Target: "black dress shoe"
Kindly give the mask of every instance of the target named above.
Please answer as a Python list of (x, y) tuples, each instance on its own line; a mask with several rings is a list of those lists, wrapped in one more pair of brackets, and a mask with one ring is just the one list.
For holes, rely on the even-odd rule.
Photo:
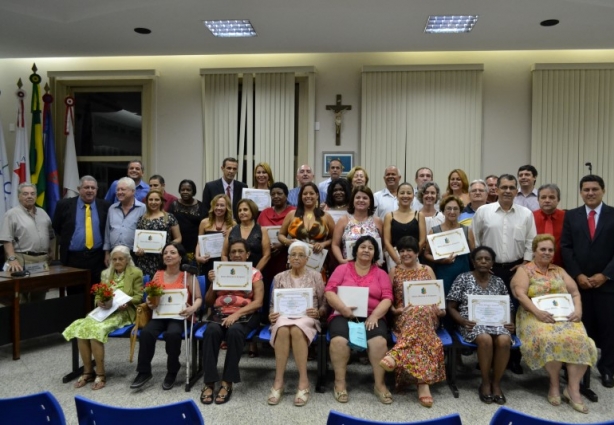
[(523, 374), (523, 369), (520, 363), (513, 362), (509, 362), (507, 367), (512, 373), (520, 375)]
[(150, 380), (152, 379), (153, 375), (150, 373), (138, 373), (132, 384), (130, 386), (131, 389), (138, 389), (142, 387), (146, 383)]
[(177, 373), (174, 373), (168, 372), (165, 377), (162, 386), (163, 390), (169, 390), (173, 388), (176, 379)]
[(500, 405), (504, 405), (506, 402), (506, 398), (503, 393), (500, 395), (493, 395), (493, 400), (496, 404)]
[(481, 384), (478, 388), (478, 392), (480, 400), (484, 403), (487, 404), (491, 404), (493, 401), (493, 395), (491, 394), (483, 394), (481, 390)]
[(613, 388), (614, 386), (614, 382), (613, 375), (609, 373), (604, 373), (606, 374), (602, 374), (602, 385), (607, 388)]

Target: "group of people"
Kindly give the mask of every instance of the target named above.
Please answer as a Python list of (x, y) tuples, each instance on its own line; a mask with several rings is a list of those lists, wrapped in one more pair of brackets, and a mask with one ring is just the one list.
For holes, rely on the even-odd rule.
[[(155, 175), (145, 185), (141, 161), (130, 161), (127, 176), (113, 183), (115, 192), (106, 196), (113, 204), (96, 198), (98, 184), (92, 176), (81, 177), (78, 197), (60, 201), (52, 223), (43, 211), (34, 206), (35, 188), (27, 184), (19, 186), (20, 205), (7, 213), (0, 231), (9, 270), (20, 270), (24, 263), (47, 260), (54, 231), (60, 238), (60, 259), (66, 265), (91, 268), (94, 282), (104, 281), (134, 297), (103, 322), (95, 323), (89, 318), (77, 320), (63, 333), (67, 339), (77, 337), (85, 371), (75, 385), (81, 387), (92, 381), (94, 390), (104, 387), (104, 346), (108, 333), (134, 320), (136, 306), (141, 302), (143, 274), (169, 288), (187, 287), (191, 301), (181, 313), (188, 320), (204, 303), (210, 310), (203, 351), (204, 383), (200, 402), (222, 404), (231, 399), (233, 384), (240, 382), (239, 363), (246, 335), (263, 322), (271, 324), (271, 341), (276, 357), (275, 379), (266, 402), (276, 406), (284, 395), (284, 373), (291, 349), (300, 375), (294, 405), (303, 406), (310, 398), (307, 364), (309, 345), (326, 320), (330, 337), (330, 355), (335, 375), (334, 398), (342, 404), (350, 400), (346, 380), (351, 322), (365, 323), (368, 359), (373, 368), (375, 396), (385, 405), (394, 401), (384, 382), (385, 371), (395, 371), (397, 389), (411, 383), (416, 384), (420, 404), (429, 408), (434, 403), (428, 386), (445, 379), (443, 348), (435, 330), (440, 326), (458, 329), (463, 339), (476, 344), (482, 381), (477, 394), (482, 402), (503, 404), (507, 401), (500, 384), (506, 368), (521, 374), (520, 356), (532, 370), (544, 367), (551, 378), (547, 399), (555, 407), (565, 400), (577, 411), (588, 413), (580, 395), (580, 380), (588, 367), (597, 365), (604, 387), (613, 388), (614, 346), (607, 334), (614, 323), (610, 302), (614, 292), (614, 210), (602, 202), (606, 186), (599, 176), (587, 175), (580, 182), (581, 207), (567, 211), (557, 209), (561, 192), (554, 183), (535, 188), (537, 170), (532, 165), (521, 166), (516, 175), (490, 176), (470, 182), (462, 169), (451, 170), (444, 194), (426, 166), (416, 171), (415, 186), (402, 180), (395, 165), (385, 168), (383, 189), (373, 194), (366, 169), (356, 166), (344, 177), (341, 161), (330, 161), (330, 178), (316, 186), (312, 167), (303, 164), (297, 171), (297, 188), (275, 181), (269, 164), (261, 163), (255, 166), (253, 187), (270, 191), (272, 205), (261, 212), (252, 200), (242, 198), (243, 183), (236, 180), (238, 161), (229, 157), (222, 162), (222, 178), (205, 184), (202, 203), (196, 199), (196, 184), (190, 180), (180, 182), (178, 199), (166, 192), (163, 176)], [(131, 387), (140, 389), (150, 378), (156, 338), (164, 331), (168, 360), (163, 389), (172, 389), (180, 366), (181, 320), (151, 320), (141, 333), (137, 375)], [(210, 283), (215, 279), (214, 260), (252, 262), (252, 288), (248, 291), (214, 291), (210, 284), (205, 295), (180, 268), (181, 263), (196, 263)], [(512, 321), (498, 326), (487, 326), (468, 320), (469, 295), (510, 295)], [(272, 291), (283, 288), (313, 288), (313, 307), (300, 319), (289, 319), (273, 311)], [(403, 281), (442, 279), (447, 307), (406, 305), (403, 295)], [(436, 259), (426, 236), (457, 229), (463, 232), (471, 253)], [(563, 320), (537, 308), (531, 298), (555, 293), (570, 293), (575, 311)], [(167, 231), (167, 243), (160, 255), (131, 250), (136, 229)], [(337, 292), (343, 286), (368, 288), (367, 317), (355, 317), (355, 306), (346, 305)], [(220, 232), (225, 239), (220, 259), (201, 254), (198, 235)], [(328, 252), (321, 271), (307, 268), (308, 257)], [(218, 374), (217, 357), (224, 343), (227, 351), (223, 375)], [(559, 373), (565, 364), (568, 384), (561, 393)], [(276, 240), (269, 240), (267, 226), (281, 226)], [(520, 351), (510, 350), (513, 333), (523, 342)], [(396, 336), (396, 344), (388, 351), (389, 329)], [(599, 362), (596, 347), (602, 348)]]

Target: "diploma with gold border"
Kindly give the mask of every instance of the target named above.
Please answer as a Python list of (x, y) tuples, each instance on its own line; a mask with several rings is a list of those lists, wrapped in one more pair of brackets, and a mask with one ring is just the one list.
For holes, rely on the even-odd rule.
[(261, 189), (257, 189), (243, 188), (242, 193), (242, 199), (249, 199), (255, 202), (260, 212), (267, 208), (271, 207), (271, 198), (269, 190)]
[(404, 304), (406, 306), (410, 304), (415, 306), (424, 305), (430, 305), (437, 304), (440, 309), (445, 309), (445, 297), (443, 280), (430, 280), (426, 281), (407, 281), (403, 282)]
[(555, 321), (568, 321), (568, 316), (574, 312), (574, 307), (573, 300), (570, 294), (566, 293), (562, 293), (560, 294), (550, 294), (532, 298), (532, 302), (541, 310), (545, 311), (553, 315)]
[(145, 253), (153, 253), (160, 254), (163, 248), (166, 243), (167, 235), (166, 231), (138, 230), (138, 228), (135, 232), (133, 252), (139, 249), (143, 249)]
[(252, 262), (231, 262), (215, 261), (214, 263), (215, 279), (213, 283), (213, 290), (228, 290), (251, 291), (252, 287)]
[(187, 307), (188, 293), (187, 289), (165, 289), (160, 298), (160, 302), (157, 308), (153, 310), (152, 319), (177, 319), (182, 320), (185, 318), (178, 314)]
[(280, 288), (278, 289), (274, 289), (274, 312), (280, 313), (280, 315), (292, 318), (297, 318), (306, 316), (306, 310), (313, 307), (313, 288)]
[(457, 229), (429, 235), (427, 237), (432, 254), (435, 260), (437, 260), (450, 257), (450, 255), (461, 255), (470, 253), (469, 247), (462, 227)]
[(510, 323), (510, 300), (508, 295), (468, 295), (468, 320), (476, 322), (478, 325), (493, 326), (501, 326), (506, 323)]

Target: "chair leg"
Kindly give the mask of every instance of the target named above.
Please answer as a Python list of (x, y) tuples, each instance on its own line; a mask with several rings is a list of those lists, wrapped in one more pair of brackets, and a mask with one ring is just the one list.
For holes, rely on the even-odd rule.
[(592, 368), (588, 367), (583, 377), (580, 387), (580, 393), (593, 402), (598, 402), (598, 395), (590, 388), (591, 374), (591, 369)]
[(448, 385), (452, 393), (454, 398), (459, 398), (459, 391), (456, 384), (456, 374), (457, 370), (456, 361), (456, 356), (457, 352), (455, 347), (453, 345), (448, 348), (448, 360), (446, 365), (447, 371), (447, 379)]
[(321, 332), (318, 337), (318, 345), (317, 368), (317, 373), (316, 392), (321, 393), (325, 392), (326, 379), (327, 371), (327, 354), (326, 333)]

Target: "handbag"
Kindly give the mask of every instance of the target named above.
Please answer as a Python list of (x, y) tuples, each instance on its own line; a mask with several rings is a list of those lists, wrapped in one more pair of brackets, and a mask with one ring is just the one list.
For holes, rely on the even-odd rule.
[(366, 328), (364, 322), (352, 321), (348, 321), (349, 335), (348, 345), (353, 349), (357, 351), (363, 351), (367, 349), (367, 341)]
[(130, 333), (130, 349), (129, 360), (132, 364), (136, 344), (136, 340), (138, 335), (138, 330), (144, 328), (149, 322), (152, 318), (152, 311), (146, 303), (142, 303), (136, 307), (136, 313), (135, 324)]

